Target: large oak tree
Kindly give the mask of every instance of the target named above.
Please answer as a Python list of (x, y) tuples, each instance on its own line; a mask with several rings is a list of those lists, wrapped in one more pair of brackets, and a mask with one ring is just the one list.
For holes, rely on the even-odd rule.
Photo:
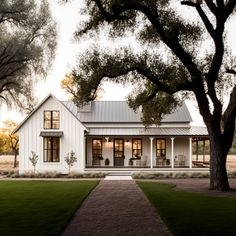
[(21, 108), (31, 110), (34, 104), (32, 84), (35, 79), (46, 75), (53, 59), (56, 43), (56, 29), (54, 20), (52, 18), (48, 1), (44, 0), (39, 1), (35, 0), (1, 0), (0, 5), (0, 103), (5, 102), (9, 105), (15, 105)]
[[(140, 45), (138, 49), (132, 46), (116, 49), (104, 50), (98, 47), (89, 50), (81, 57), (78, 66), (73, 72), (73, 81), (70, 87), (73, 91), (74, 101), (80, 105), (96, 98), (97, 90), (103, 80), (112, 80), (118, 83), (132, 83), (134, 90), (129, 97), (129, 105), (135, 109), (142, 106), (143, 114), (143, 122), (147, 125), (159, 123), (164, 114), (170, 113), (180, 102), (183, 96), (192, 94), (196, 99), (200, 112), (207, 127), (211, 141), (210, 174), (210, 188), (226, 191), (230, 189), (227, 176), (226, 165), (227, 154), (232, 144), (235, 128), (236, 106), (236, 89), (235, 82), (232, 77), (226, 75), (226, 67), (230, 71), (230, 63), (232, 58), (226, 44), (226, 26), (230, 17), (235, 15), (236, 0), (191, 0), (186, 1), (172, 0), (86, 0), (86, 6), (82, 12), (88, 17), (79, 27), (76, 36), (83, 41), (88, 37), (96, 37), (106, 32), (113, 44), (118, 44), (124, 37), (131, 38)], [(180, 7), (185, 7), (185, 13), (190, 11), (193, 15), (193, 19), (187, 19), (181, 14)], [(229, 101), (224, 108), (225, 101), (222, 97), (222, 91), (227, 91), (229, 95)]]

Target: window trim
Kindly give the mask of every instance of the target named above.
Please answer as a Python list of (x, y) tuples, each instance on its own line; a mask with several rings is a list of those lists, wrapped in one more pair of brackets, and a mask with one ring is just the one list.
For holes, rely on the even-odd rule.
[[(61, 147), (60, 142), (60, 137), (44, 137), (43, 140), (43, 162), (46, 163), (60, 163), (60, 145)], [(51, 141), (51, 149), (46, 149), (45, 144), (45, 139), (49, 139), (49, 138), (53, 140), (54, 139), (58, 139), (58, 149), (54, 149), (52, 148), (53, 146), (53, 141)], [(57, 150), (58, 152), (58, 161), (53, 161), (53, 150)], [(52, 160), (50, 161), (45, 160), (49, 158), (45, 158), (48, 156), (46, 156), (48, 152), (46, 151), (50, 150), (52, 151), (50, 151)]]
[[(58, 110), (45, 110), (44, 113), (44, 119), (43, 117), (44, 121), (44, 129), (47, 130), (59, 130), (60, 128), (60, 111)], [(58, 112), (58, 128), (53, 128), (53, 120), (54, 122), (53, 116), (53, 112)], [(46, 128), (45, 123), (46, 125), (45, 114), (46, 112), (50, 112), (50, 128)]]
[[(132, 158), (136, 158), (134, 156), (134, 150), (141, 150), (141, 153), (140, 158), (141, 158), (143, 151), (143, 142), (142, 138), (135, 138), (133, 139), (132, 140)], [(141, 149), (135, 149), (133, 148), (134, 140), (140, 140), (141, 142)]]
[[(156, 138), (156, 157), (159, 158), (166, 158), (166, 153), (167, 155), (166, 151), (166, 138)], [(164, 149), (163, 148), (159, 149), (157, 147), (159, 146), (157, 144), (159, 140), (164, 140), (164, 145), (165, 143), (164, 148)], [(164, 150), (165, 150), (165, 156), (160, 156), (162, 155), (158, 156), (158, 150)]]

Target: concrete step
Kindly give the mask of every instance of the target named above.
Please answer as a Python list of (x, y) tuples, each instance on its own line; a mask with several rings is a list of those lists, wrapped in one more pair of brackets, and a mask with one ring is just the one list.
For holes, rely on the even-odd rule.
[(111, 172), (106, 175), (108, 176), (130, 176), (133, 174), (130, 172)]
[(104, 180), (132, 180), (132, 175), (131, 177), (132, 173), (130, 172), (111, 172), (107, 174)]

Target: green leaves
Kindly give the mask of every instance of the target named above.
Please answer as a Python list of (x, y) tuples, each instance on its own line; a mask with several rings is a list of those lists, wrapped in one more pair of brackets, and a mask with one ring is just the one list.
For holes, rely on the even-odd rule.
[(34, 0), (24, 0), (20, 1), (16, 0), (9, 1), (3, 0), (0, 5), (0, 85), (0, 102), (5, 101), (10, 106), (14, 105), (24, 110), (32, 110), (32, 108), (35, 104), (35, 102), (32, 90), (33, 82), (32, 78), (38, 76), (45, 77), (51, 65), (55, 50), (56, 44), (56, 30), (55, 23), (51, 15), (48, 2), (44, 0), (37, 2)]

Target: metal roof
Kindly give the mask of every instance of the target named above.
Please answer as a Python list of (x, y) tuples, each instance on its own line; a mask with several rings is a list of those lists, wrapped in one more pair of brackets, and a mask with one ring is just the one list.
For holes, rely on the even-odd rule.
[(106, 135), (113, 136), (117, 136), (123, 135), (128, 136), (132, 135), (132, 136), (136, 135), (137, 136), (144, 136), (148, 135), (155, 136), (208, 136), (208, 133), (206, 127), (192, 127), (186, 128), (188, 127), (178, 128), (164, 128), (158, 127), (156, 128), (146, 128), (148, 129), (142, 128), (93, 128), (89, 129), (89, 131), (87, 135), (92, 136)]
[(40, 134), (41, 137), (62, 137), (63, 136), (63, 132), (61, 131), (41, 131)]
[[(141, 112), (137, 111), (136, 113), (129, 107), (126, 101), (95, 101), (91, 102), (91, 109), (87, 109), (87, 112), (83, 109), (79, 109), (72, 101), (65, 101), (61, 103), (63, 103), (68, 109), (70, 111), (83, 123), (134, 123), (141, 122)], [(179, 107), (171, 114), (165, 116), (162, 122), (169, 122), (178, 123), (183, 122), (188, 123), (192, 121), (192, 119), (188, 109), (184, 102), (183, 105)]]

